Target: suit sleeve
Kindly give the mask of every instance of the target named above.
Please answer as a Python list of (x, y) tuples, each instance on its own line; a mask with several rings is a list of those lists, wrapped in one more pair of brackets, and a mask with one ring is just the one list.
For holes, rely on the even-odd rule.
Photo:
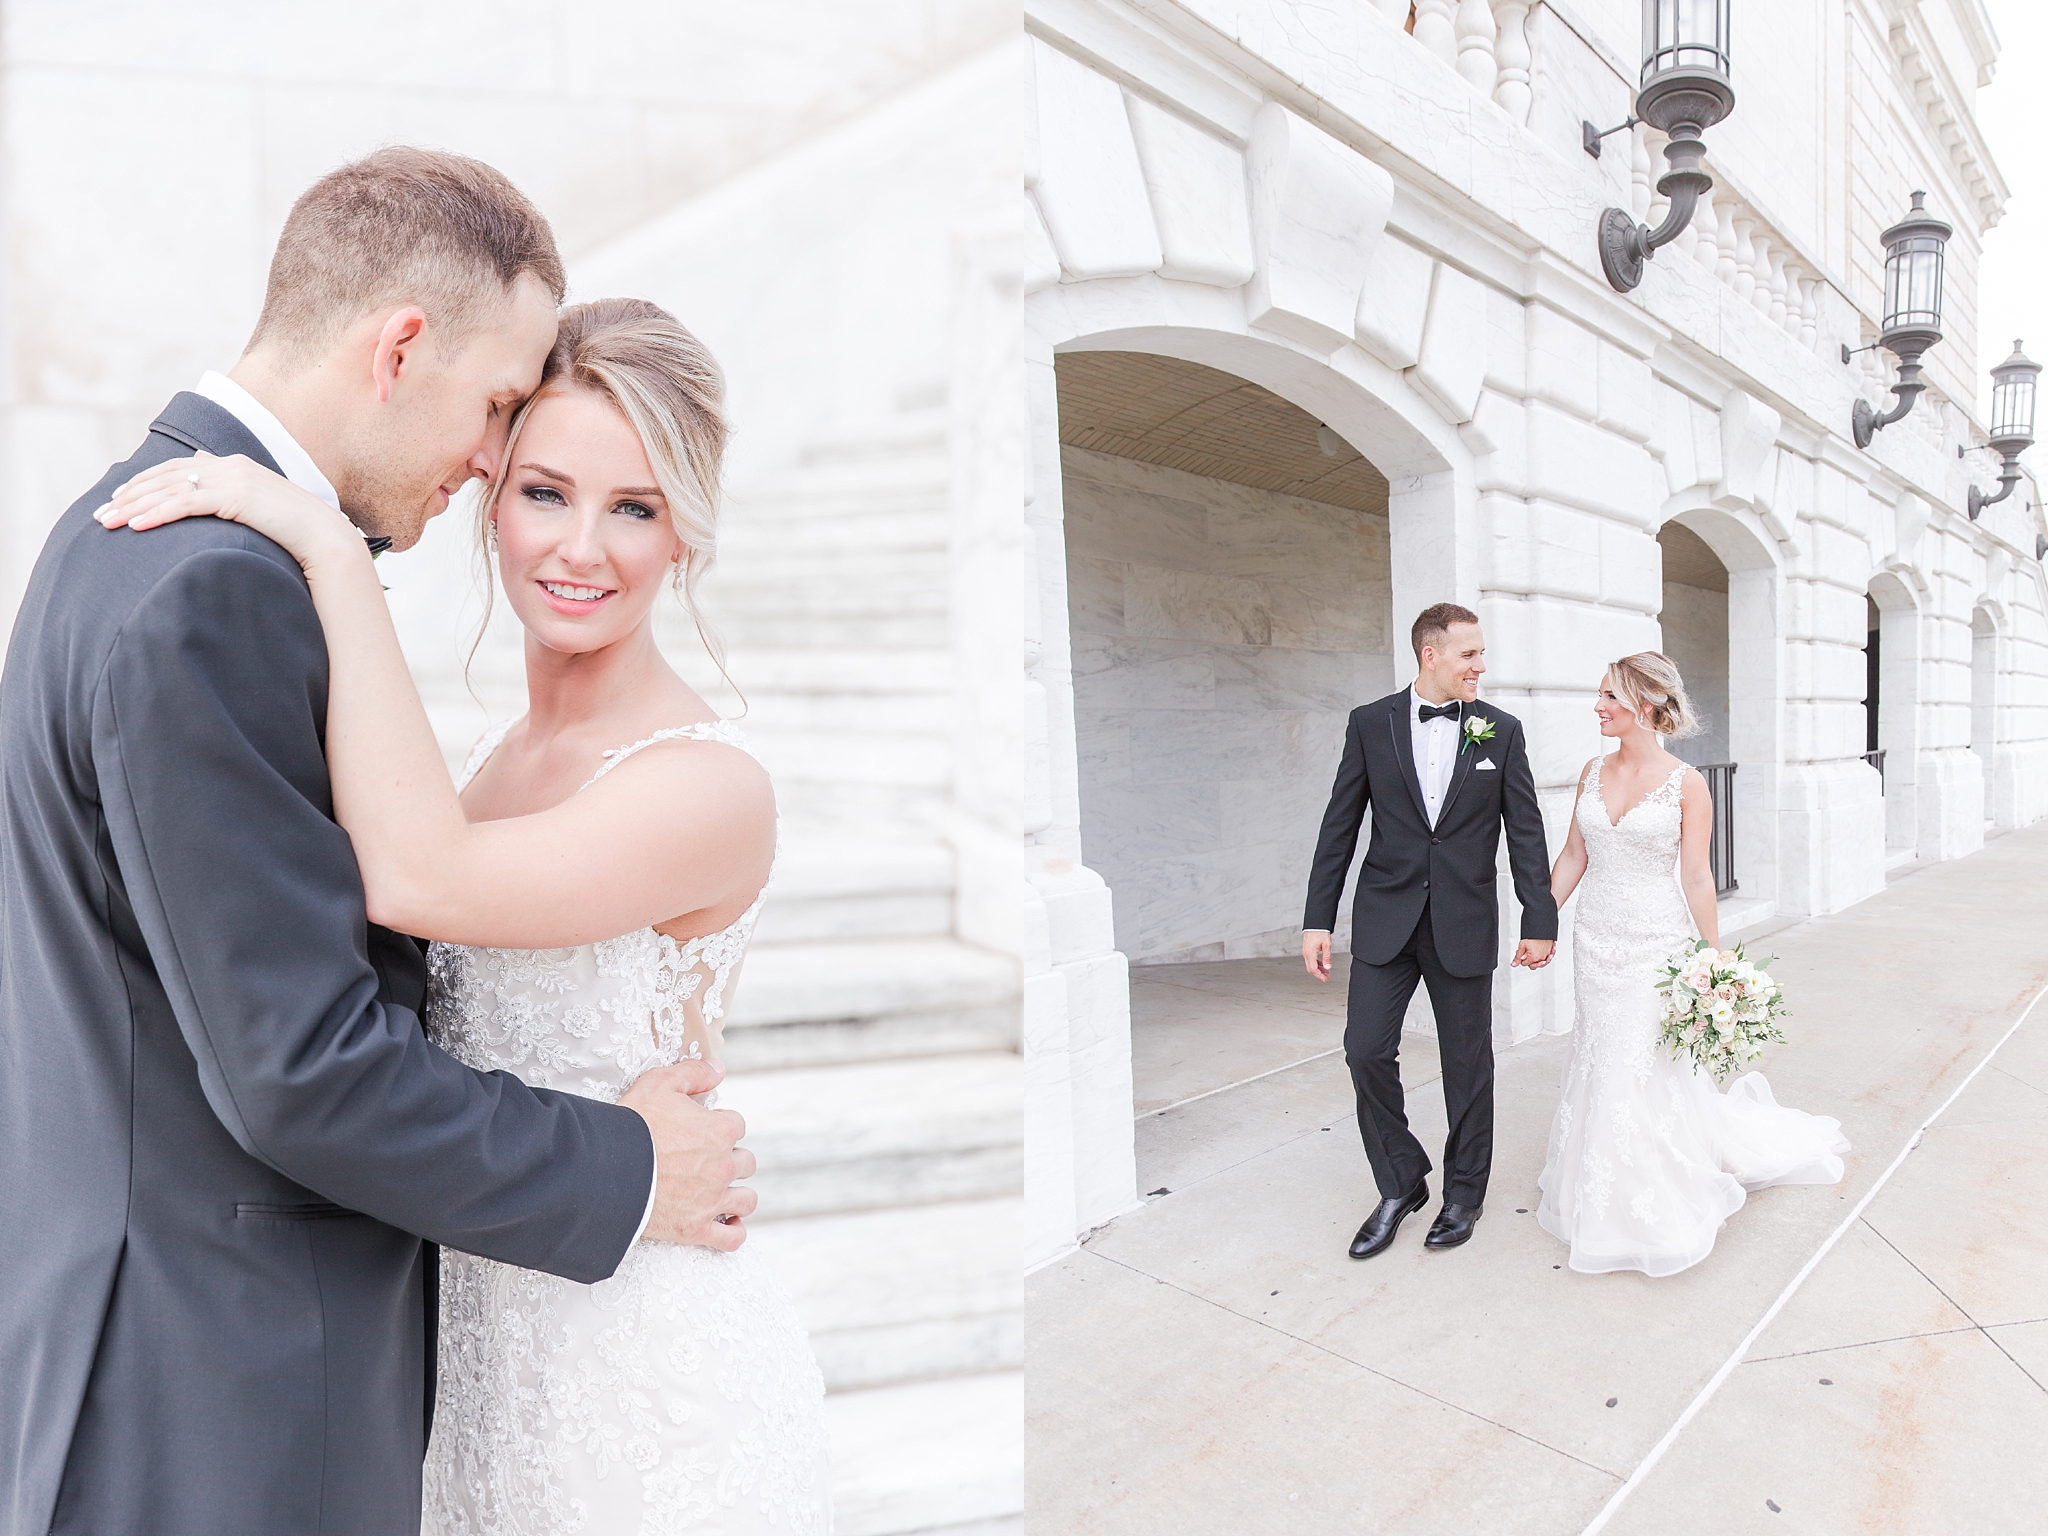
[(1550, 884), (1550, 865), (1540, 809), (1521, 725), (1517, 721), (1507, 750), (1503, 788), (1503, 823), (1512, 878), (1521, 911), (1521, 938), (1555, 941), (1560, 923)]
[(1320, 832), (1312, 865), (1303, 925), (1305, 930), (1334, 931), (1345, 876), (1350, 867), (1371, 794), (1358, 713), (1348, 720), (1344, 749)]
[(379, 1001), (360, 880), (347, 834), (333, 822), (319, 724), (324, 717), (327, 655), (304, 582), (274, 554), (247, 547), (204, 550), (173, 567), (124, 624), (93, 699), (93, 753), (111, 845), (130, 903), (215, 1115), (245, 1151), (311, 1191), (434, 1242), (587, 1283), (611, 1275), (634, 1238), (653, 1178), (653, 1147), (645, 1124), (635, 1112), (577, 1096), (530, 1089), (508, 1074), (471, 1071), (428, 1042), (414, 1013)]

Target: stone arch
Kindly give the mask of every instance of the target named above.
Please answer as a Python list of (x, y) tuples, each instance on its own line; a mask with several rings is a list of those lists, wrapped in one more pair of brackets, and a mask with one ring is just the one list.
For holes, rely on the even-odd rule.
[(1777, 545), (1752, 510), (1715, 505), (1701, 489), (1667, 501), (1661, 526), (1674, 523), (1695, 537), (1717, 559), (1726, 576), (1725, 669), (1719, 676), (1726, 702), (1724, 761), (1737, 765), (1727, 784), (1732, 800), (1734, 871), (1744, 900), (1776, 901), (1778, 894), (1778, 774), (1783, 691), (1780, 604), (1782, 564)]
[[(1135, 1190), (1131, 1137), (1133, 1097), (1129, 980), (1111, 919), (1112, 895), (1082, 846), (1080, 754), (1076, 737), (1056, 355), (1089, 351), (1141, 352), (1216, 369), (1249, 381), (1316, 419), (1377, 466), (1387, 479), (1391, 549), (1390, 608), (1397, 617), (1448, 597), (1469, 603), (1477, 598), (1477, 572), (1458, 563), (1473, 558), (1476, 497), (1471, 455), (1442, 411), (1403, 376), (1352, 345), (1327, 354), (1248, 327), (1236, 297), (1148, 275), (1063, 283), (1026, 300), (1032, 352), (1029, 393), (1033, 472), (1027, 509), (1039, 575), (1039, 605), (1026, 640), (1027, 685), (1044, 728), (1043, 800), (1026, 806), (1032, 884), (1044, 902), (1054, 964), (1065, 977), (1068, 1046), (1046, 1050), (1036, 1070), (1057, 1088), (1037, 1111), (1072, 1128), (1061, 1148), (1045, 1143), (1044, 1177), (1071, 1180), (1080, 1226), (1094, 1225), (1125, 1209)], [(1311, 840), (1321, 803), (1306, 816)]]
[[(1195, 363), (1247, 379), (1314, 416), (1381, 470), (1388, 480), (1393, 610), (1415, 612), (1437, 600), (1475, 601), (1477, 573), (1459, 562), (1477, 547), (1471, 455), (1434, 404), (1396, 372), (1353, 345), (1328, 356), (1244, 325), (1240, 305), (1218, 306), (1214, 292), (1149, 275), (1059, 284), (1029, 316), (1044, 372), (1031, 391), (1034, 480), (1031, 520), (1047, 530), (1061, 525), (1057, 388), (1052, 366), (1056, 354), (1074, 351), (1133, 351)], [(1078, 857), (1078, 779), (1071, 727), (1060, 720), (1060, 700), (1047, 697), (1052, 718), (1047, 747), (1052, 800), (1039, 831)], [(1054, 674), (1071, 655), (1070, 637), (1062, 630), (1064, 603), (1049, 602), (1026, 648), (1047, 660)], [(1048, 566), (1065, 565), (1063, 541), (1051, 547), (1041, 541), (1038, 556)]]
[[(1090, 831), (1057, 829), (1090, 870), (1109, 878), (1117, 914), (1117, 948), (1136, 961), (1211, 958), (1220, 943), (1228, 954), (1265, 952), (1239, 949), (1243, 943), (1264, 943), (1248, 929), (1225, 938), (1158, 933), (1159, 923), (1138, 919), (1140, 909), (1158, 910), (1158, 895), (1120, 831), (1159, 819), (1159, 808), (1145, 806), (1147, 774), (1122, 765), (1101, 766), (1101, 745), (1083, 738), (1105, 724), (1115, 737), (1118, 723), (1096, 718), (1120, 696), (1118, 679), (1098, 671), (1105, 664), (1128, 669), (1153, 647), (1128, 625), (1122, 597), (1098, 601), (1080, 585), (1096, 579), (1093, 545), (1101, 543), (1105, 485), (1088, 471), (1079, 481), (1068, 477), (1075, 459), (1089, 460), (1086, 450), (1062, 448), (1058, 359), (1083, 354), (1139, 354), (1181, 362), (1252, 384), (1295, 409), (1297, 422), (1311, 420), (1333, 432), (1386, 479), (1385, 565), (1358, 573), (1358, 604), (1384, 604), (1385, 613), (1373, 622), (1384, 665), (1360, 655), (1358, 670), (1324, 679), (1330, 697), (1319, 700), (1319, 715), (1338, 705), (1338, 713), (1394, 687), (1405, 660), (1405, 624), (1400, 615), (1461, 592), (1456, 567), (1457, 540), (1445, 537), (1446, 522), (1456, 518), (1456, 474), (1440, 445), (1401, 410), (1325, 359), (1286, 342), (1254, 334), (1194, 326), (1143, 325), (1101, 330), (1067, 339), (1054, 347), (1055, 381), (1050, 419), (1033, 425), (1044, 440), (1040, 454), (1060, 461), (1060, 523), (1070, 585), (1066, 633), (1051, 635), (1051, 650), (1075, 658), (1071, 676), (1076, 714), (1074, 758), (1054, 764), (1056, 775), (1073, 774), (1072, 810)], [(1149, 735), (1167, 718), (1147, 696), (1131, 719)], [(1305, 776), (1325, 781), (1331, 768), (1305, 739), (1295, 745), (1316, 760)], [(1066, 500), (1085, 495), (1088, 514), (1070, 528)], [(1115, 612), (1111, 638), (1094, 632), (1097, 609)], [(1141, 479), (1178, 473), (1117, 460)], [(1222, 665), (1243, 664), (1242, 643), (1226, 645)], [(1303, 834), (1311, 837), (1319, 806), (1300, 815)], [(1314, 642), (1279, 640), (1277, 621), (1271, 644), (1321, 648)], [(1277, 894), (1267, 892), (1262, 903), (1278, 919)], [(1147, 755), (1151, 746), (1133, 739), (1133, 756)], [(1063, 615), (1048, 611), (1045, 622), (1056, 629)], [(1428, 410), (1421, 401), (1407, 401), (1410, 410)], [(1135, 581), (1141, 566), (1123, 565)], [(1316, 572), (1303, 570), (1304, 585), (1312, 583)], [(1283, 921), (1291, 928), (1299, 914), (1289, 914)], [(1161, 861), (1177, 870), (1177, 856)], [(1198, 666), (1200, 657), (1177, 657)], [(1178, 778), (1183, 762), (1168, 776)]]
[[(1386, 474), (1395, 556), (1395, 611), (1419, 612), (1434, 602), (1475, 602), (1480, 593), (1476, 570), (1459, 566), (1460, 552), (1478, 549), (1471, 454), (1439, 410), (1400, 374), (1353, 345), (1330, 357), (1246, 328), (1180, 322), (1160, 310), (1162, 279), (1102, 279), (1061, 289), (1064, 325), (1052, 334), (1039, 330), (1054, 352), (1154, 352), (1248, 379), (1313, 415)], [(1131, 323), (1087, 328), (1084, 313), (1111, 295)]]

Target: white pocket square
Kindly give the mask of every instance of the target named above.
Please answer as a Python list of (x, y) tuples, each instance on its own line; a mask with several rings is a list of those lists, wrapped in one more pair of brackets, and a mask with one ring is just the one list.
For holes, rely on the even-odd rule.
[(1496, 764), (1491, 760), (1483, 759), (1474, 764), (1474, 771), (1496, 771)]

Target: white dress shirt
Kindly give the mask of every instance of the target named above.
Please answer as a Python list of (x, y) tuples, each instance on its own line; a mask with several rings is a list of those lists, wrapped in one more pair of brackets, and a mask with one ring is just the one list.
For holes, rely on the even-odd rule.
[(1462, 714), (1436, 717), (1424, 723), (1419, 713), (1425, 703), (1411, 686), (1409, 693), (1409, 709), (1414, 762), (1429, 824), (1435, 826), (1450, 782), (1460, 744), (1460, 719)]
[(215, 403), (243, 424), (267, 451), (287, 480), (340, 511), (338, 496), (328, 478), (273, 414), (239, 384), (220, 372), (206, 371), (192, 392)]
[[(330, 481), (271, 411), (234, 380), (219, 372), (207, 371), (192, 392), (206, 398), (229, 413), (254, 435), (290, 482), (340, 511), (338, 496)], [(651, 1218), (654, 1209), (656, 1180), (651, 1179), (645, 1208), (632, 1242), (637, 1244)]]

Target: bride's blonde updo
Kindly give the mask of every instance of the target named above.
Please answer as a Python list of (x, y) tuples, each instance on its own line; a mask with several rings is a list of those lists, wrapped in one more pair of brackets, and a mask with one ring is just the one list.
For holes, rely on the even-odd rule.
[(1690, 736), (1700, 729), (1677, 666), (1663, 653), (1647, 650), (1610, 663), (1607, 675), (1613, 691), (1637, 716), (1659, 734), (1671, 738)]

